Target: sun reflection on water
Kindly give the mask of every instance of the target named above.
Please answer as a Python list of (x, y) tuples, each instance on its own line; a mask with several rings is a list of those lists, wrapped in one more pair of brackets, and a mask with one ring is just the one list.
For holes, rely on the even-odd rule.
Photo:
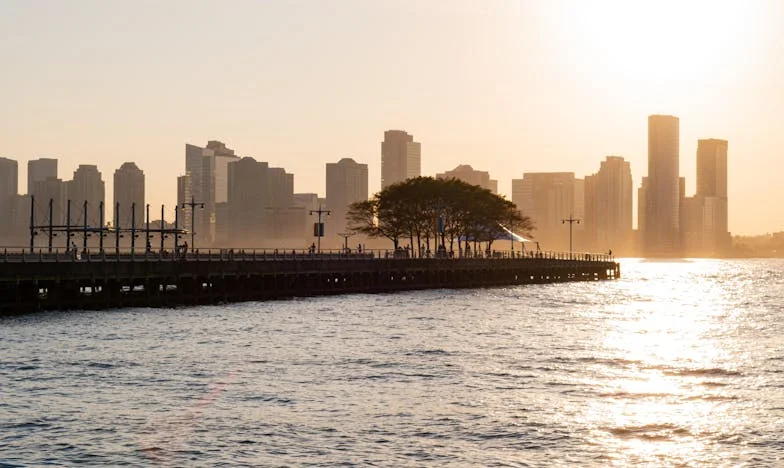
[(642, 275), (628, 283), (626, 292), (635, 299), (621, 303), (607, 316), (603, 348), (608, 360), (597, 363), (589, 374), (594, 376), (590, 385), (599, 389), (600, 398), (593, 399), (585, 410), (583, 421), (589, 429), (590, 443), (604, 448), (610, 463), (622, 466), (633, 464), (698, 464), (717, 436), (732, 433), (738, 422), (738, 415), (728, 413), (726, 402), (734, 397), (726, 391), (728, 380), (740, 374), (732, 363), (734, 350), (726, 339), (734, 322), (725, 319), (734, 312), (726, 307), (725, 295), (733, 292), (722, 290), (722, 284), (710, 280), (716, 274), (717, 264), (709, 261), (684, 263), (642, 263), (625, 265), (626, 275)]

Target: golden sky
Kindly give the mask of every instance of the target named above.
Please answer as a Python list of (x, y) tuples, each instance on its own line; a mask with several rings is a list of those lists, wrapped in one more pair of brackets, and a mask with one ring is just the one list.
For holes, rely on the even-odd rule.
[(492, 174), (501, 192), (510, 195), (511, 179), (535, 171), (573, 171), (580, 177), (595, 172), (606, 155), (620, 155), (630, 160), (636, 188), (647, 171), (647, 115), (659, 113), (680, 116), (680, 174), (687, 177), (687, 196), (694, 193), (697, 138), (729, 139), (730, 230), (739, 235), (784, 230), (784, 210), (779, 210), (784, 101), (784, 2), (774, 1), (465, 1), (367, 0), (302, 1), (62, 1), (6, 0), (0, 4), (0, 156), (20, 160), (20, 187), (26, 187), (26, 160), (44, 156), (60, 158), (60, 176), (68, 180), (79, 163), (98, 164), (107, 183), (107, 202), (111, 202), (112, 173), (125, 161), (135, 161), (147, 176), (147, 201), (154, 206), (176, 202), (176, 176), (184, 171), (184, 144), (220, 139), (243, 156), (252, 156), (295, 174), (295, 191), (324, 193), (325, 164), (348, 156), (369, 165), (371, 192), (380, 188), (380, 143), (385, 129), (405, 129), (422, 143), (423, 175), (433, 175), (466, 163)]

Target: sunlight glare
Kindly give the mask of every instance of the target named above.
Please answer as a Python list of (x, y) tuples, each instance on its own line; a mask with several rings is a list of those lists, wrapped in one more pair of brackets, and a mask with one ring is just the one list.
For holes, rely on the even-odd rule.
[(572, 41), (571, 47), (582, 71), (598, 82), (615, 79), (642, 92), (653, 94), (671, 92), (668, 88), (680, 83), (688, 83), (696, 86), (710, 81), (716, 77), (740, 72), (727, 66), (740, 60), (753, 49), (757, 40), (753, 25), (760, 13), (760, 6), (752, 2), (722, 1), (698, 1), (680, 2), (669, 0), (658, 2), (632, 2), (613, 0), (569, 3), (566, 20)]

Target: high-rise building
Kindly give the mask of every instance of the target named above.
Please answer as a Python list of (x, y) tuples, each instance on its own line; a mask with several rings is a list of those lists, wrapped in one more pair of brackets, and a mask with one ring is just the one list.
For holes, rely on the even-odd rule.
[(50, 178), (56, 179), (58, 176), (58, 160), (53, 158), (38, 158), (40, 159), (28, 161), (28, 173), (27, 194), (33, 194), (33, 185), (37, 182), (46, 180)]
[(404, 131), (398, 130), (389, 130), (384, 132), (384, 140), (381, 144), (382, 161), (381, 168), (381, 187), (383, 189), (395, 183), (401, 182), (407, 179), (421, 176), (421, 143), (413, 141), (413, 136)]
[(85, 220), (84, 217), (84, 203), (87, 202), (87, 225), (93, 227), (98, 227), (103, 219), (102, 205), (105, 201), (105, 185), (101, 174), (96, 165), (80, 165), (74, 173), (72, 180), (66, 182), (67, 199), (71, 201), (71, 223), (83, 224)]
[(228, 199), (228, 163), (241, 159), (236, 156), (234, 150), (227, 148), (224, 143), (216, 140), (209, 140), (205, 148), (207, 150), (211, 150), (214, 155), (214, 173), (209, 184), (212, 188), (214, 195), (214, 203), (225, 203)]
[(31, 194), (34, 198), (34, 220), (36, 225), (47, 225), (51, 223), (54, 226), (60, 226), (65, 225), (67, 197), (66, 185), (62, 180), (54, 177), (50, 177), (44, 180), (36, 180), (33, 185)]
[[(131, 227), (133, 218), (135, 227), (143, 227), (145, 220), (145, 177), (143, 171), (137, 167), (135, 163), (131, 162), (127, 162), (114, 172), (114, 200), (115, 206), (113, 212), (114, 225), (123, 229)], [(115, 212), (118, 203), (119, 205), (119, 212)]]
[(192, 179), (190, 173), (185, 173), (187, 174), (177, 177), (177, 202), (179, 213), (179, 222), (184, 229), (191, 230), (194, 226), (192, 225), (193, 215), (192, 210), (199, 208), (183, 205), (194, 201), (192, 189)]
[(638, 201), (637, 212), (638, 216), (636, 233), (634, 247), (636, 255), (644, 251), (643, 245), (644, 243), (643, 235), (646, 231), (646, 217), (647, 195), (648, 177), (642, 177), (641, 185), (638, 189)]
[(346, 216), (352, 203), (368, 200), (368, 164), (360, 164), (349, 158), (344, 158), (336, 163), (326, 163), (326, 200), (331, 212), (326, 224), (332, 234), (345, 233), (347, 223)]
[(679, 170), (679, 119), (673, 116), (663, 115), (651, 115), (648, 119), (648, 171), (645, 198), (645, 230), (642, 234), (643, 242), (643, 252), (650, 256), (665, 256), (678, 255), (680, 251), (680, 236), (679, 232), (680, 218), (679, 209), (681, 202)]
[[(566, 250), (569, 246), (569, 226), (564, 224), (563, 220), (573, 216), (579, 218), (582, 214), (575, 211), (576, 203), (575, 187), (576, 180), (573, 172), (562, 172), (558, 173), (524, 173), (523, 179), (512, 179), (512, 201), (524, 216), (530, 217), (534, 224), (535, 230), (533, 234), (542, 247), (551, 250)], [(575, 245), (581, 245), (582, 239), (575, 239)], [(572, 230), (576, 229), (577, 225), (571, 225)], [(582, 193), (578, 196), (582, 200)]]
[(708, 197), (714, 197), (718, 199), (713, 203), (716, 207), (715, 217), (713, 221), (714, 230), (713, 235), (717, 250), (730, 248), (730, 236), (728, 230), (728, 181), (727, 164), (728, 144), (727, 140), (711, 139), (698, 140), (697, 161), (697, 196)]
[(287, 208), (292, 206), (293, 198), (294, 188), (293, 174), (289, 174), (282, 168), (268, 167), (266, 173), (266, 189), (264, 203), (267, 208)]
[(228, 166), (228, 219), (233, 239), (238, 241), (238, 245), (262, 245), (252, 241), (263, 235), (264, 222), (265, 218), (266, 178), (268, 163), (264, 162), (259, 162), (249, 157), (244, 157), (237, 161), (231, 162)]
[(714, 256), (725, 254), (731, 245), (731, 237), (728, 231), (727, 165), (728, 144), (726, 140), (710, 139), (698, 140), (697, 157), (697, 191), (694, 197), (686, 198), (683, 203), (684, 213), (681, 217), (682, 227), (682, 238), (687, 255)]
[(294, 208), (293, 198), (294, 192), (294, 175), (288, 173), (282, 168), (269, 167), (266, 173), (266, 198), (265, 207), (264, 238), (266, 242), (272, 242), (278, 245), (289, 247), (296, 246), (302, 246), (302, 239), (294, 237), (300, 234), (301, 220), (305, 215), (302, 209)]
[(629, 252), (632, 233), (633, 195), (632, 177), (629, 163), (619, 156), (609, 156), (601, 164), (598, 173), (585, 177), (585, 220), (586, 234), (591, 248), (603, 251), (611, 249), (617, 253), (625, 253)]
[(193, 212), (195, 230), (199, 233), (202, 242), (213, 243), (215, 239), (216, 227), (216, 203), (224, 203), (228, 201), (229, 182), (228, 175), (228, 163), (241, 159), (222, 142), (215, 140), (210, 140), (204, 148), (186, 143), (186, 172), (191, 176), (191, 195), (195, 202), (204, 204), (204, 209), (198, 209)]
[(228, 164), (228, 200), (225, 209), (231, 235), (229, 241), (230, 245), (248, 247), (261, 247), (276, 244), (283, 246), (290, 240), (296, 246), (301, 247), (303, 242), (301, 235), (304, 215), (302, 209), (293, 207), (293, 175), (287, 173), (281, 168), (270, 168), (267, 162), (259, 162), (252, 158), (246, 157)]
[[(316, 241), (313, 228), (315, 221), (315, 215), (310, 215), (311, 211), (316, 211), (320, 209), (325, 210), (330, 209), (327, 205), (326, 198), (321, 198), (315, 193), (295, 193), (293, 196), (293, 206), (302, 210), (303, 214), (302, 220), (303, 222), (302, 232), (307, 244), (309, 244)], [(329, 223), (329, 216), (326, 218), (322, 218), (322, 222)]]
[(12, 230), (12, 224), (8, 221), (12, 216), (14, 199), (18, 193), (18, 165), (17, 161), (0, 156), (0, 218), (7, 221), (0, 224), (0, 238), (7, 239)]
[[(7, 230), (7, 235), (10, 240), (12, 245), (27, 245), (30, 239), (30, 203), (31, 199), (30, 195), (17, 194), (12, 196), (11, 205), (11, 213), (8, 219), (9, 230)], [(40, 246), (41, 239), (38, 240)]]
[(714, 139), (698, 139), (697, 158), (697, 195), (718, 197), (723, 198), (727, 198), (727, 163), (728, 143), (726, 140)]
[(455, 169), (441, 173), (436, 174), (436, 179), (457, 179), (472, 185), (477, 185), (489, 190), (494, 193), (497, 193), (498, 181), (491, 179), (489, 173), (486, 171), (479, 171), (475, 170), (469, 165), (458, 165)]
[(11, 159), (0, 157), (0, 197), (5, 197), (15, 195), (18, 193), (18, 165), (17, 161)]

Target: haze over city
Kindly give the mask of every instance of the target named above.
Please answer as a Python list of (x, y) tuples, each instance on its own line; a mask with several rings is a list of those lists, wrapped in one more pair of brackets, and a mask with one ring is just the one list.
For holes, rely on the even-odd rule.
[(62, 176), (70, 175), (78, 164), (98, 164), (106, 180), (107, 203), (111, 203), (111, 173), (125, 161), (134, 161), (147, 175), (147, 201), (154, 206), (176, 203), (175, 175), (184, 173), (183, 143), (220, 139), (238, 152), (295, 174), (295, 191), (325, 193), (324, 165), (347, 156), (368, 165), (370, 193), (380, 190), (380, 143), (384, 129), (401, 128), (411, 132), (422, 145), (422, 175), (433, 175), (467, 163), (499, 180), (499, 192), (511, 199), (511, 180), (527, 172), (573, 171), (580, 177), (594, 172), (607, 155), (620, 155), (630, 162), (635, 191), (647, 170), (647, 115), (668, 114), (680, 117), (680, 174), (686, 178), (687, 193), (694, 193), (697, 139), (714, 138), (729, 140), (729, 228), (735, 235), (781, 231), (784, 214), (769, 208), (779, 196), (778, 177), (783, 144), (776, 133), (784, 98), (776, 86), (784, 81), (784, 70), (779, 60), (784, 44), (784, 33), (775, 27), (784, 16), (784, 6), (777, 2), (662, 2), (629, 5), (623, 2), (539, 2), (447, 3), (338, 1), (334, 2), (109, 2), (87, 1), (75, 3), (11, 1), (0, 8), (3, 105), (0, 109), (0, 156), (19, 160), (20, 187), (26, 179), (26, 161), (40, 157), (58, 157)]
[(0, 466), (229, 466), (657, 466), (781, 466), (783, 457), (784, 319), (784, 211), (777, 206), (782, 199), (784, 80), (784, 0), (0, 0)]

